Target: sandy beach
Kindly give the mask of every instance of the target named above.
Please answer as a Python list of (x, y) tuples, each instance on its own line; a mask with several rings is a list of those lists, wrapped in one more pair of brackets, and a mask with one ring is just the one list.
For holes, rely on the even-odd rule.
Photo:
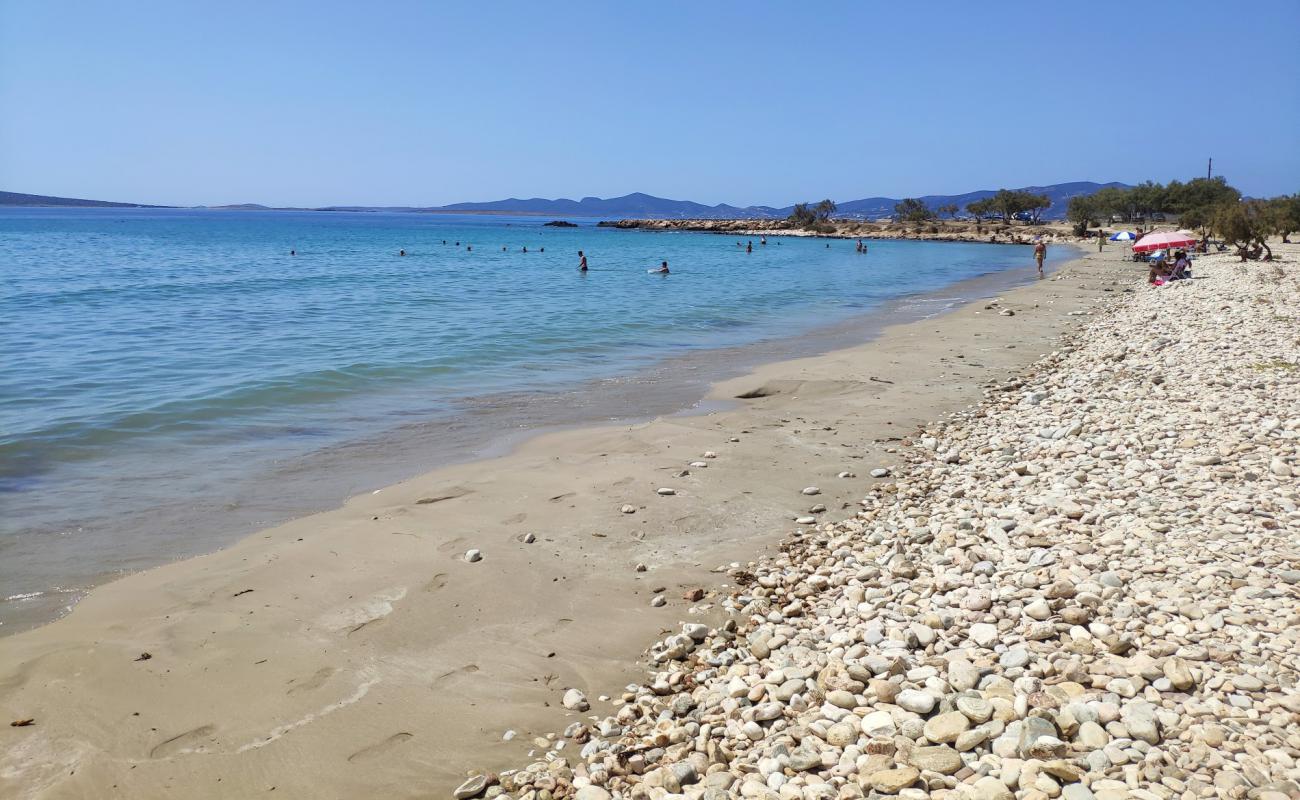
[(569, 724), (560, 699), (576, 687), (594, 702), (644, 678), (645, 647), (689, 615), (717, 623), (710, 600), (732, 586), (725, 566), (753, 562), (794, 530), (853, 518), (865, 491), (888, 482), (901, 442), (924, 424), (979, 402), (986, 386), (1004, 381), (1053, 349), (1061, 334), (1088, 319), (1089, 310), (1132, 289), (1139, 270), (1114, 250), (1082, 257), (1043, 280), (938, 317), (895, 326), (859, 347), (767, 366), (714, 387), (710, 399), (736, 401), (736, 407), (713, 413), (546, 434), (499, 458), (451, 467), (351, 500), (345, 507), (260, 532), (225, 550), (127, 577), (94, 590), (67, 618), (0, 641), (0, 717), (32, 725), (0, 728), (0, 797), (384, 797), (445, 797), (472, 769), (501, 771), (524, 763), (536, 737)]

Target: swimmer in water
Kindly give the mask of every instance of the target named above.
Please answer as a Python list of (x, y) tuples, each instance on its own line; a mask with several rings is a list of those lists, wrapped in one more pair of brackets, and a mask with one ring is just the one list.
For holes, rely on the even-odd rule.
[(472, 245), (467, 245), (466, 248), (467, 251), (472, 251)]
[(290, 255), (292, 256), (296, 256), (296, 250), (292, 249), (291, 248)]
[(766, 246), (767, 242), (765, 237), (761, 237), (760, 241), (760, 245)]
[(588, 263), (587, 258), (581, 249), (578, 253), (580, 257), (580, 262), (578, 268), (579, 271), (584, 273), (588, 271)]
[(405, 250), (404, 249), (400, 249), (402, 250), (399, 250), (399, 256), (405, 256), (406, 254)]
[(661, 265), (658, 269), (653, 271), (653, 273), (658, 274), (668, 274), (670, 273), (667, 261), (663, 261)]
[(526, 246), (523, 246), (522, 248), (522, 252), (525, 253), (529, 252), (528, 251)]
[(747, 253), (752, 253), (752, 241), (747, 243), (746, 250)]

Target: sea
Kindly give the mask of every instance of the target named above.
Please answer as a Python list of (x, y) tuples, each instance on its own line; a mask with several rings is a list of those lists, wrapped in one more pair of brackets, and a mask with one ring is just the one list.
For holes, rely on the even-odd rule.
[[(872, 240), (861, 254), (852, 240), (624, 230), (574, 218), (575, 227), (546, 227), (547, 218), (414, 213), (137, 209), (0, 208), (0, 635), (32, 627), (65, 613), (90, 587), (124, 573), (214, 550), (258, 529), (342, 504), (347, 498), (453, 462), (500, 454), (528, 435), (554, 428), (709, 410), (701, 401), (710, 383), (760, 363), (860, 343), (886, 323), (933, 313), (1034, 278), (1030, 249), (1011, 245)], [(579, 250), (587, 253), (589, 272), (578, 272)], [(650, 273), (667, 260), (669, 275)]]

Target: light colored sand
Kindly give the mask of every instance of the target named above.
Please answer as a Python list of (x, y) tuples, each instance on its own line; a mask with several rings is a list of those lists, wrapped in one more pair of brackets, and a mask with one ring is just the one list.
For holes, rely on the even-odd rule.
[[(1061, 277), (1003, 294), (1011, 318), (974, 304), (940, 318), (895, 326), (865, 346), (770, 366), (716, 386), (712, 396), (725, 399), (766, 386), (768, 394), (729, 412), (551, 434), (533, 439), (506, 457), (440, 470), (347, 503), (346, 507), (261, 532), (221, 552), (137, 574), (96, 589), (66, 619), (0, 641), (0, 722), (35, 717), (31, 728), (0, 727), (0, 797), (254, 797), (401, 797), (445, 796), (469, 767), (498, 768), (520, 764), (532, 733), (560, 728), (559, 700), (566, 687), (580, 687), (594, 700), (642, 674), (636, 662), (641, 648), (684, 615), (687, 588), (718, 589), (717, 564), (748, 560), (776, 542), (815, 502), (827, 505), (824, 520), (849, 516), (874, 467), (890, 464), (889, 439), (978, 399), (982, 383), (1006, 376), (1051, 348), (1051, 340), (1108, 288), (1115, 272), (1136, 272), (1112, 251), (1065, 267)], [(667, 607), (649, 607), (657, 588), (666, 588)], [(706, 450), (718, 453), (705, 468), (689, 468)], [(469, 547), (483, 551), (481, 563), (463, 562)], [(500, 742), (507, 727), (520, 731), (515, 742)], [(810, 484), (823, 490), (816, 498), (800, 494)]]

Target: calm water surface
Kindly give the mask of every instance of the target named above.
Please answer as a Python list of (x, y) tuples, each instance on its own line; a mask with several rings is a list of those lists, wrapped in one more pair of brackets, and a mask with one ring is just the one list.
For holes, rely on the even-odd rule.
[[(780, 358), (802, 334), (862, 317), (902, 297), (932, 292), (990, 272), (1030, 273), (1027, 247), (874, 241), (865, 257), (848, 241), (779, 237), (747, 254), (733, 236), (598, 229), (587, 219), (577, 228), (543, 228), (544, 219), (376, 213), (78, 209), (0, 209), (0, 634), (59, 614), (85, 588), (111, 574), (213, 549), (250, 530), (341, 502), (348, 496), (475, 453), (510, 431), (669, 412), (698, 399), (701, 386), (744, 353)], [(590, 273), (576, 272), (578, 249), (588, 252)], [(667, 277), (646, 273), (665, 258), (673, 271)]]

